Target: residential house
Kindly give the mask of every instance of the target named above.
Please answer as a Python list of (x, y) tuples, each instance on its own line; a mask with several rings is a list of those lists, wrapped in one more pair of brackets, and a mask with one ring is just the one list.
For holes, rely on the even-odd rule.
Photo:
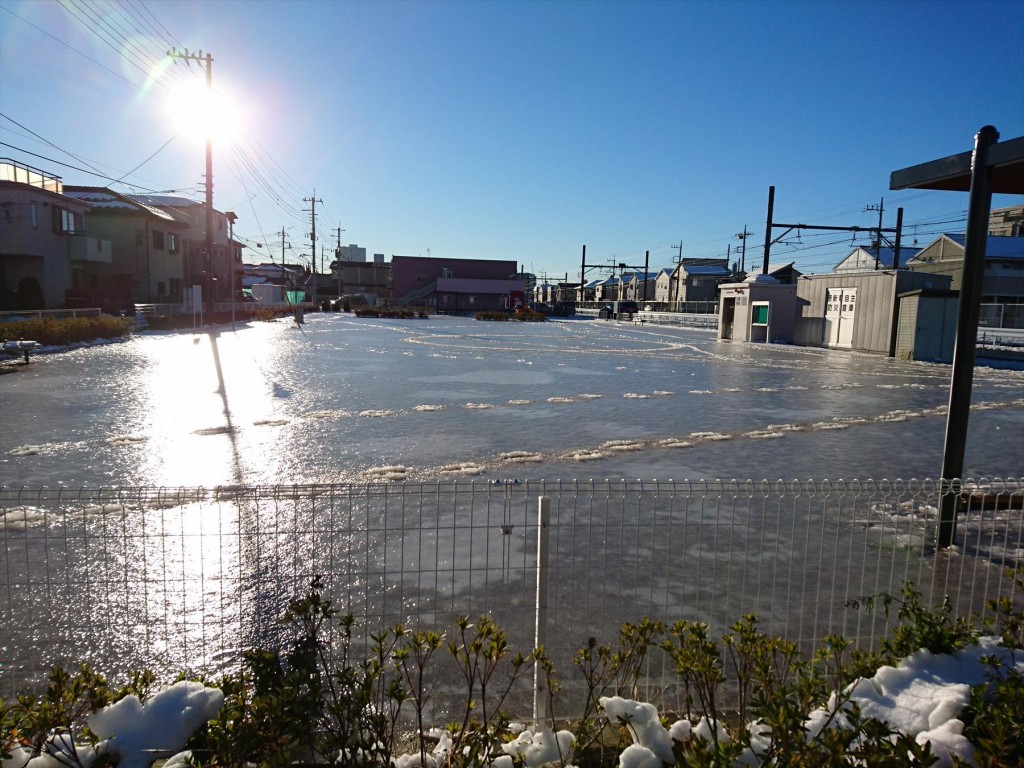
[[(241, 253), (243, 244), (232, 240), (232, 226), (237, 217), (233, 212), (224, 212), (214, 209), (212, 213), (212, 255), (206, 254), (206, 204), (182, 197), (170, 195), (131, 195), (132, 199), (163, 211), (188, 226), (188, 234), (185, 265), (186, 285), (202, 285), (205, 299), (229, 300), (233, 294), (237, 297), (241, 289), (242, 260)], [(207, 285), (211, 285), (212, 297), (206, 295), (208, 290)]]
[(625, 286), (624, 276), (612, 276), (600, 280), (595, 287), (595, 301), (603, 302), (627, 299), (624, 292)]
[(86, 220), (89, 232), (109, 239), (112, 245), (112, 261), (99, 273), (101, 305), (133, 311), (135, 303), (180, 303), (184, 301), (187, 282), (184, 239), (189, 226), (168, 213), (107, 188), (67, 185), (64, 193), (90, 205)]
[(665, 267), (658, 271), (655, 280), (655, 291), (654, 300), (657, 304), (666, 306), (671, 299), (674, 282), (673, 279), (675, 272), (675, 267)]
[(121, 307), (103, 302), (102, 276), (112, 263), (111, 241), (86, 230), (85, 216), (92, 206), (88, 203), (65, 194), (61, 177), (9, 159), (0, 159), (0, 310), (53, 309), (71, 306), (100, 306), (114, 312)]
[(552, 303), (556, 301), (556, 297), (558, 293), (558, 285), (546, 282), (538, 282), (535, 286), (531, 294), (533, 303)]
[[(767, 270), (767, 274), (775, 279), (780, 283), (793, 285), (798, 283), (802, 273), (795, 268), (795, 262), (775, 262), (769, 263)], [(756, 269), (747, 274), (761, 274), (763, 269)]]
[[(894, 249), (889, 247), (873, 247), (867, 248), (862, 246), (856, 248), (833, 268), (833, 273), (869, 271), (879, 269), (889, 269), (894, 268)], [(899, 255), (899, 264), (895, 267), (902, 269), (907, 267), (909, 260), (919, 252), (921, 248), (907, 248), (901, 247)]]
[(657, 272), (635, 272), (623, 275), (625, 283), (624, 294), (623, 298), (634, 301), (641, 302), (645, 302), (653, 299), (656, 292), (656, 288)]
[(665, 268), (657, 274), (655, 296), (656, 300), (663, 308), (671, 310), (685, 310), (687, 304), (710, 302), (712, 306), (717, 305), (719, 285), (735, 280), (735, 276), (729, 267), (727, 259), (684, 259), (674, 267)]
[[(986, 241), (986, 256), (982, 290), (980, 324), (984, 326), (1010, 328), (1024, 328), (1024, 237), (995, 236), (990, 234)], [(930, 244), (921, 249), (908, 263), (910, 270), (949, 276), (952, 290), (960, 290), (963, 266), (965, 236), (961, 234), (943, 234)]]
[(562, 282), (556, 283), (553, 299), (554, 302), (575, 302), (575, 297), (578, 291), (579, 287), (578, 283)]
[(393, 255), (391, 263), (393, 302), (396, 306), (429, 306), (440, 312), (460, 313), (509, 308), (516, 303), (525, 303), (525, 283), (515, 261), (474, 259), (457, 259), (438, 257), (417, 257)]
[(599, 289), (604, 280), (603, 278), (595, 278), (575, 286), (575, 301), (581, 304), (597, 302)]

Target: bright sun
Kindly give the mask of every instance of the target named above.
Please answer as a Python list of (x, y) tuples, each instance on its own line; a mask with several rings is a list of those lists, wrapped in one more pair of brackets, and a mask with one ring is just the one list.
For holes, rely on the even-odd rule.
[(204, 141), (209, 137), (216, 143), (227, 142), (236, 139), (241, 129), (240, 113), (228, 95), (216, 89), (209, 91), (204, 82), (197, 79), (175, 85), (170, 99), (169, 108), (172, 121), (182, 133), (193, 138)]

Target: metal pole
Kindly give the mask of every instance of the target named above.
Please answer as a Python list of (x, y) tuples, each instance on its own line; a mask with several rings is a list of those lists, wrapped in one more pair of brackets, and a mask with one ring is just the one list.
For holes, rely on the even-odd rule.
[(643, 279), (643, 301), (648, 301), (648, 283), (649, 261), (649, 249), (645, 253), (645, 263)]
[(229, 252), (230, 284), (231, 308), (231, 322), (233, 326), (235, 322), (235, 268), (233, 232), (233, 223), (235, 219), (233, 212), (228, 213), (229, 229), (229, 244), (228, 248)]
[(582, 247), (581, 269), (580, 276), (580, 291), (579, 302), (582, 304), (585, 300), (585, 294), (586, 252), (586, 246), (585, 243)]
[(893, 258), (892, 269), (897, 271), (900, 267), (900, 261), (899, 257), (901, 248), (901, 236), (903, 216), (903, 207), (897, 208), (897, 215), (896, 230), (893, 249)]
[[(206, 171), (206, 190), (205, 213), (207, 260), (207, 278), (206, 282), (209, 293), (208, 301), (211, 323), (213, 320), (214, 301), (213, 288), (214, 284), (213, 265), (213, 179), (211, 126), (207, 126), (205, 161)], [(205, 57), (206, 81), (208, 99), (212, 99), (212, 57), (208, 52)]]
[[(547, 604), (548, 576), (549, 528), (551, 502), (549, 497), (541, 496), (538, 500), (538, 526), (537, 569), (535, 611), (535, 636), (534, 647), (539, 649), (546, 645), (548, 608)], [(547, 702), (541, 676), (540, 665), (534, 664), (534, 688), (533, 719), (535, 726), (548, 717)]]
[(987, 163), (988, 148), (998, 142), (999, 132), (992, 126), (983, 126), (975, 136), (975, 146), (972, 157), (971, 179), (963, 266), (959, 298), (957, 332), (953, 357), (949, 403), (941, 475), (944, 493), (941, 499), (937, 547), (949, 547), (953, 541), (958, 509), (962, 503), (961, 497), (948, 486), (948, 482), (962, 478), (977, 337), (992, 191), (991, 170)]
[(769, 193), (767, 215), (767, 222), (764, 246), (763, 263), (762, 274), (768, 275), (769, 257), (771, 240), (775, 187), (773, 185), (769, 187)]

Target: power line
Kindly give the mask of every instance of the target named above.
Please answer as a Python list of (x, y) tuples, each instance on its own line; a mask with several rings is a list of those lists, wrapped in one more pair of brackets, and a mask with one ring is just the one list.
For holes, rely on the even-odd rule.
[[(101, 34), (91, 23), (80, 15), (78, 7), (73, 4), (73, 0), (58, 0), (58, 2), (65, 11), (100, 40), (114, 51), (119, 56), (141, 72), (144, 76), (148, 77), (150, 73), (135, 60), (126, 55), (118, 47), (115, 42), (111, 42), (110, 35)], [(164, 88), (168, 87), (164, 84), (160, 83)], [(85, 13), (84, 9), (81, 13)]]
[(131, 170), (125, 173), (121, 178), (117, 180), (118, 183), (122, 182), (124, 178), (132, 174), (151, 160), (170, 144), (175, 139), (180, 135), (180, 131), (171, 137), (158, 149), (141, 163)]
[[(137, 84), (120, 73), (110, 68), (88, 55), (80, 51), (64, 41), (14, 12), (7, 7), (0, 5), (0, 9), (14, 16), (24, 23), (32, 27), (68, 49), (100, 67), (120, 79), (134, 87), (138, 87)], [(150, 94), (157, 98), (154, 94)]]

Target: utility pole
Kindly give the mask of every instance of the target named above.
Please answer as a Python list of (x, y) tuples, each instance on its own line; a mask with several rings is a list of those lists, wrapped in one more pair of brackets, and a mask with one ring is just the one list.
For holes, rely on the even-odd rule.
[(316, 216), (315, 207), (317, 202), (322, 203), (322, 200), (316, 198), (314, 189), (313, 197), (309, 198), (304, 198), (302, 202), (309, 202), (311, 205), (311, 209), (306, 209), (311, 212), (311, 256), (312, 278), (313, 283), (312, 292), (312, 302), (315, 308), (317, 304), (317, 291), (316, 252)]
[[(205, 228), (206, 270), (205, 289), (209, 294), (205, 301), (212, 316), (213, 304), (213, 182), (212, 159), (212, 142), (211, 127), (207, 125), (206, 138), (205, 163), (206, 170), (205, 181), (206, 188), (205, 213)], [(205, 70), (207, 92), (208, 98), (212, 99), (212, 55), (208, 53), (204, 55), (202, 51), (191, 53), (185, 48), (180, 52), (176, 49), (171, 49), (166, 53), (174, 62), (182, 58), (188, 67), (193, 60)]]
[(670, 278), (669, 302), (673, 303), (678, 303), (679, 285), (679, 266), (682, 260), (682, 251), (683, 243), (681, 238), (679, 244), (671, 247), (678, 249), (678, 256), (675, 258), (676, 266)]
[(746, 241), (750, 234), (753, 234), (747, 231), (746, 224), (742, 233), (738, 233), (734, 236), (741, 241), (741, 261), (740, 272), (745, 274), (746, 270), (745, 265), (745, 257)]
[(897, 218), (895, 238), (893, 249), (893, 258), (892, 269), (895, 270), (899, 269), (900, 265), (901, 236), (903, 213), (903, 209), (901, 206), (897, 211)]
[(880, 251), (882, 243), (882, 229), (884, 205), (884, 198), (880, 198), (880, 205), (869, 205), (864, 208), (865, 212), (878, 210), (879, 214), (879, 221), (876, 233), (875, 254), (875, 263), (874, 268), (877, 272), (879, 268), (880, 256)]

